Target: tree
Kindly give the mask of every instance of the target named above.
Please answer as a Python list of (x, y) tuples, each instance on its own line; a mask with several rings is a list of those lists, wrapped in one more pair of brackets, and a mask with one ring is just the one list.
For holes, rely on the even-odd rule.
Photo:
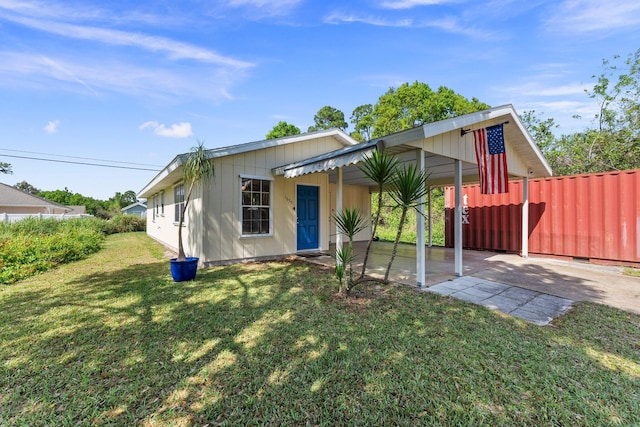
[(314, 118), (315, 126), (311, 126), (307, 129), (310, 132), (327, 129), (338, 128), (344, 130), (348, 127), (348, 123), (345, 120), (343, 112), (331, 106), (324, 106), (315, 114)]
[(617, 55), (611, 60), (603, 60), (604, 71), (598, 76), (592, 77), (598, 79), (592, 90), (585, 93), (598, 103), (598, 112), (595, 116), (595, 127), (571, 134), (554, 137), (552, 129), (556, 127), (553, 119), (541, 120), (532, 112), (525, 112), (522, 118), (524, 123), (542, 151), (556, 175), (568, 175), (640, 168), (640, 49), (623, 60)]
[(33, 195), (38, 195), (38, 194), (41, 190), (37, 188), (25, 181), (21, 181), (21, 182), (15, 184), (14, 187), (20, 190)]
[(85, 206), (87, 213), (107, 219), (112, 215), (109, 211), (109, 202), (103, 201), (89, 197), (84, 196), (79, 193), (72, 193), (66, 186), (64, 190), (42, 191), (38, 192), (38, 196), (57, 203), (67, 206)]
[(543, 152), (551, 150), (555, 147), (555, 136), (552, 129), (558, 128), (558, 126), (553, 118), (547, 118), (546, 120), (542, 120), (534, 109), (529, 111), (525, 111), (520, 117), (523, 123), (538, 146)]
[(620, 64), (620, 55), (615, 55), (612, 60), (603, 60), (604, 71), (598, 78), (593, 90), (587, 94), (599, 104), (599, 112), (596, 116), (599, 131), (605, 131), (610, 133), (623, 132), (625, 136), (637, 138), (640, 133), (640, 48), (634, 54), (630, 54), (624, 62)]
[(0, 173), (5, 174), (11, 174), (13, 173), (11, 164), (3, 162), (0, 162)]
[(267, 140), (271, 139), (275, 139), (288, 136), (297, 135), (301, 133), (300, 129), (294, 125), (290, 124), (285, 121), (281, 121), (276, 125), (272, 129), (266, 136)]
[(429, 189), (426, 184), (429, 175), (425, 170), (419, 170), (414, 164), (409, 164), (396, 168), (394, 176), (390, 184), (390, 195), (396, 204), (397, 208), (401, 209), (401, 215), (394, 243), (390, 260), (384, 278), (384, 283), (388, 282), (391, 267), (397, 253), (397, 248), (401, 237), (407, 214), (409, 209), (416, 208), (421, 204), (421, 200), (429, 193)]
[(181, 212), (178, 227), (178, 254), (177, 261), (185, 261), (186, 257), (183, 246), (182, 231), (186, 210), (191, 199), (192, 192), (196, 184), (213, 177), (215, 172), (214, 164), (209, 158), (207, 151), (202, 142), (198, 142), (197, 146), (192, 148), (191, 152), (187, 155), (183, 167), (183, 179), (187, 190)]
[(364, 104), (355, 108), (350, 118), (351, 122), (354, 126), (354, 131), (351, 135), (355, 139), (361, 142), (367, 141), (371, 139), (374, 125), (373, 108), (373, 104)]
[(398, 165), (398, 159), (382, 151), (375, 150), (370, 157), (366, 158), (362, 165), (360, 166), (360, 170), (370, 179), (376, 183), (378, 188), (377, 199), (378, 200), (377, 207), (373, 220), (373, 229), (366, 248), (362, 270), (360, 278), (365, 276), (368, 259), (372, 243), (376, 235), (377, 228), (380, 221), (380, 217), (383, 205), (383, 195), (384, 187), (388, 185), (394, 176), (394, 172)]
[(136, 192), (129, 190), (124, 193), (116, 192), (114, 196), (108, 200), (113, 203), (118, 210), (122, 208), (130, 205), (137, 202)]
[(416, 81), (412, 84), (404, 83), (398, 88), (391, 88), (379, 98), (373, 109), (373, 116), (374, 128), (372, 136), (375, 138), (380, 137), (425, 124), (489, 108), (487, 104), (480, 102), (477, 98), (468, 99), (448, 88), (441, 86), (435, 93), (427, 84)]

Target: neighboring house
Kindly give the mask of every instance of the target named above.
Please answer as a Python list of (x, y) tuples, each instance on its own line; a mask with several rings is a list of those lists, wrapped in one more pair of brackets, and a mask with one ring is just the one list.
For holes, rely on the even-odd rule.
[(121, 209), (121, 212), (126, 215), (132, 215), (140, 217), (145, 219), (147, 212), (147, 206), (145, 202), (136, 202)]
[[(524, 179), (551, 176), (551, 170), (511, 104), (424, 125), (360, 144), (340, 130), (334, 129), (208, 150), (208, 154), (215, 167), (215, 177), (196, 188), (186, 214), (184, 240), (186, 255), (199, 257), (201, 264), (208, 265), (283, 256), (305, 251), (328, 251), (331, 243), (342, 244), (342, 237), (336, 234), (331, 215), (345, 207), (359, 208), (366, 217), (371, 215), (371, 192), (377, 188), (359, 169), (358, 164), (375, 150), (383, 149), (396, 156), (404, 163), (410, 162), (430, 172), (430, 185), (454, 185), (460, 190), (463, 182), (478, 182), (478, 172), (472, 134), (461, 132), (464, 128), (477, 129), (508, 121), (504, 128), (505, 143), (510, 179)], [(138, 197), (147, 199), (147, 234), (172, 249), (177, 247), (177, 227), (186, 189), (182, 181), (182, 165), (187, 157), (187, 153), (176, 157), (138, 193)], [(418, 214), (417, 253), (417, 284), (424, 284), (425, 217)], [(462, 276), (462, 238), (456, 241), (454, 272)], [(461, 231), (462, 205), (458, 199), (459, 208), (455, 221)], [(368, 240), (370, 231), (366, 230), (356, 235), (356, 240)], [(522, 255), (527, 256), (526, 242), (523, 242)]]
[(72, 209), (66, 214), (71, 215), (87, 215), (86, 210), (86, 206), (78, 205), (68, 205), (67, 208)]
[(23, 215), (42, 214), (66, 214), (73, 210), (71, 208), (28, 193), (5, 184), (0, 183), (0, 214), (19, 214)]

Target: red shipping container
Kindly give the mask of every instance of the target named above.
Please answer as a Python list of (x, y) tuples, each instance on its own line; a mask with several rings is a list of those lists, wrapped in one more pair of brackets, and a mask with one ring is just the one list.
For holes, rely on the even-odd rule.
[[(578, 258), (634, 265), (640, 262), (640, 169), (614, 172), (537, 179), (529, 180), (529, 253), (536, 254)], [(522, 181), (512, 181), (509, 186), (510, 193), (497, 195), (481, 195), (479, 185), (464, 186), (462, 191), (463, 201), (463, 244), (464, 248), (503, 251), (520, 254), (522, 241), (521, 224), (522, 202)], [(446, 224), (445, 239), (447, 247), (453, 247), (454, 187), (446, 187), (445, 192)]]

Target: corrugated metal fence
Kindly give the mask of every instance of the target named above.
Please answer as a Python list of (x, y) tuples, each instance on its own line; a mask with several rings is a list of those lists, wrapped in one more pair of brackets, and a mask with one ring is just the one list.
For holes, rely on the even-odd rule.
[[(640, 263), (640, 170), (569, 176), (529, 180), (529, 253), (552, 255), (604, 261)], [(481, 195), (479, 185), (463, 186), (463, 247), (473, 249), (496, 250), (519, 253), (521, 248), (522, 181), (510, 182), (509, 193), (497, 195)], [(453, 247), (453, 229), (454, 187), (448, 187), (445, 191), (446, 225), (445, 236), (446, 246)]]

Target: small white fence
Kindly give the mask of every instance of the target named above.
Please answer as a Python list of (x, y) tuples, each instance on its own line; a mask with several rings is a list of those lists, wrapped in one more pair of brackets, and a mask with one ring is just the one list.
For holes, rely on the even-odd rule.
[(62, 220), (76, 218), (92, 217), (94, 215), (86, 214), (44, 214), (40, 213), (34, 214), (14, 214), (0, 213), (0, 222), (11, 223), (17, 222), (22, 220), (26, 218), (34, 217), (40, 219), (45, 219), (52, 218)]

